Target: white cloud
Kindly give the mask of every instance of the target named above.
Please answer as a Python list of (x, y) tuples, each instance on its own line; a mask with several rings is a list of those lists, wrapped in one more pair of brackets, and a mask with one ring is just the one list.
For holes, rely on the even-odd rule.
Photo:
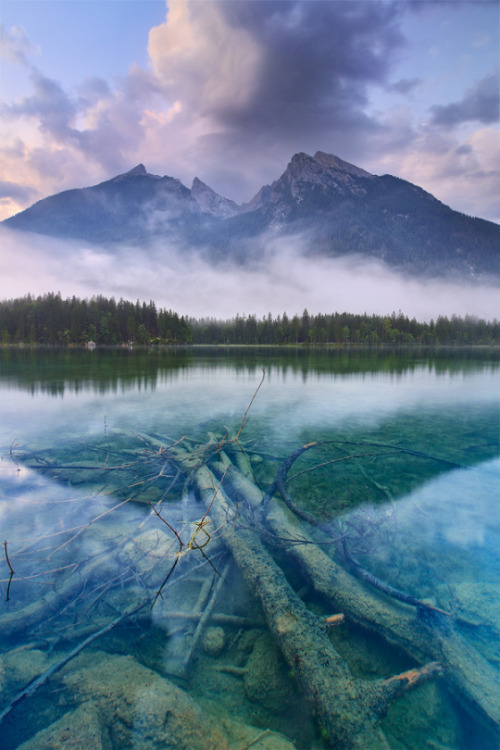
[(215, 109), (245, 105), (254, 90), (259, 69), (260, 51), (255, 38), (241, 28), (230, 27), (222, 15), (216, 3), (193, 3), (188, 0), (177, 0), (170, 4), (165, 23), (152, 29), (149, 36), (149, 52), (153, 69), (164, 88), (166, 96), (171, 98), (172, 102), (179, 100), (190, 116), (206, 117)]
[(389, 314), (400, 309), (404, 314), (422, 321), (442, 315), (473, 315), (491, 320), (498, 315), (498, 285), (472, 285), (441, 282), (427, 282), (404, 279), (380, 264), (361, 258), (337, 259), (305, 259), (300, 256), (301, 240), (297, 238), (268, 244), (272, 255), (267, 257), (266, 262), (247, 269), (226, 264), (216, 265), (178, 249), (161, 245), (149, 251), (139, 248), (123, 248), (116, 252), (27, 233), (14, 232), (0, 228), (0, 260), (3, 270), (0, 280), (0, 299), (59, 291), (65, 297), (89, 297), (96, 294), (134, 300), (154, 300), (159, 306), (174, 309), (180, 314), (196, 316), (233, 317), (236, 313), (261, 315), (302, 312), (305, 307), (312, 313), (343, 311), (354, 313)]
[(390, 173), (420, 186), (454, 209), (470, 215), (500, 222), (500, 210), (497, 197), (500, 192), (500, 134), (495, 127), (472, 128), (465, 126), (452, 131), (442, 128), (431, 127), (426, 123), (414, 123), (412, 113), (408, 108), (401, 108), (387, 114), (384, 122), (385, 128), (378, 137), (379, 146), (378, 155), (369, 157), (364, 167), (376, 174)]

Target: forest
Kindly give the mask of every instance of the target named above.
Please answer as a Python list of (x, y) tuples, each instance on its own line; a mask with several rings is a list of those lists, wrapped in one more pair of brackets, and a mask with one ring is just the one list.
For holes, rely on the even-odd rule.
[(272, 316), (240, 315), (224, 320), (213, 318), (189, 318), (169, 309), (158, 309), (153, 300), (148, 302), (119, 300), (98, 295), (88, 299), (71, 298), (63, 299), (59, 293), (50, 293), (37, 297), (30, 295), (0, 302), (0, 343), (4, 345), (18, 344), (62, 346), (86, 346), (90, 341), (98, 345), (222, 345), (372, 345), (500, 345), (500, 320), (487, 321), (473, 316), (440, 316), (428, 322), (420, 322), (399, 312), (383, 316), (342, 312), (311, 314), (306, 309), (301, 314)]

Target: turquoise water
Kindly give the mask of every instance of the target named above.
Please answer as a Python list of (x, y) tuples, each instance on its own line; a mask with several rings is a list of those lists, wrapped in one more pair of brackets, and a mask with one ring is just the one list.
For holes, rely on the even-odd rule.
[[(491, 351), (378, 351), (138, 350), (54, 351), (25, 349), (0, 351), (0, 534), (3, 545), (0, 564), (0, 704), (2, 748), (63, 746), (75, 739), (91, 747), (327, 748), (331, 740), (294, 665), (284, 658), (257, 599), (223, 543), (228, 530), (254, 528), (307, 609), (320, 619), (332, 614), (333, 599), (320, 592), (295, 553), (297, 539), (271, 532), (247, 507), (247, 499), (231, 489), (229, 473), (220, 484), (233, 506), (222, 523), (206, 512), (193, 481), (165, 448), (173, 444), (213, 466), (216, 502), (221, 453), (264, 494), (287, 456), (312, 441), (319, 443), (300, 454), (285, 475), (288, 501), (299, 514), (297, 537), (306, 532), (330, 560), (354, 577), (363, 591), (418, 629), (423, 610), (401, 603), (360, 581), (344, 550), (377, 579), (447, 613), (432, 627), (445, 633), (444, 675), (421, 684), (392, 703), (378, 724), (391, 748), (477, 750), (496, 747), (495, 727), (487, 713), (488, 699), (500, 706), (500, 694), (483, 699), (478, 674), (483, 669), (485, 693), (498, 681), (500, 610), (499, 354)], [(346, 612), (343, 624), (329, 631), (332, 646), (343, 658), (354, 680), (384, 680), (434, 659), (398, 634), (392, 638), (353, 612)], [(446, 648), (452, 640), (471, 656), (458, 679)]]

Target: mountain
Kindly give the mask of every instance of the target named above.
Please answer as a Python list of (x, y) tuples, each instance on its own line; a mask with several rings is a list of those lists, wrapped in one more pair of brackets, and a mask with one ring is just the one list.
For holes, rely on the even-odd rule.
[(98, 243), (118, 243), (143, 241), (157, 235), (171, 237), (183, 236), (196, 242), (198, 232), (203, 233), (203, 226), (206, 216), (190, 190), (178, 180), (168, 176), (159, 177), (148, 173), (143, 165), (139, 164), (134, 169), (92, 187), (68, 190), (39, 201), (29, 208), (4, 222), (7, 227), (53, 236), (77, 239)]
[(464, 278), (492, 275), (500, 277), (500, 234), (498, 225), (454, 211), (427, 192), (411, 183), (389, 175), (375, 176), (334, 156), (318, 152), (313, 157), (300, 153), (294, 156), (283, 175), (271, 185), (261, 189), (257, 211), (260, 216), (260, 225), (281, 232), (303, 234), (306, 254), (316, 254), (332, 257), (361, 254), (380, 259), (390, 266), (411, 275), (424, 276), (452, 276)]
[(195, 176), (191, 190), (191, 194), (202, 211), (213, 216), (220, 218), (227, 218), (235, 215), (241, 212), (241, 208), (232, 200), (222, 197)]
[(284, 173), (274, 182), (261, 188), (251, 201), (242, 205), (221, 196), (196, 177), (190, 190), (174, 177), (150, 175), (142, 164), (127, 172), (93, 187), (65, 191), (40, 201), (3, 223), (10, 228), (110, 245), (118, 243), (145, 243), (168, 239), (185, 253), (191, 248), (202, 250), (210, 259), (247, 263), (266, 256), (270, 239), (292, 238), (299, 243), (305, 256), (341, 257), (356, 254), (378, 259), (407, 275), (434, 277), (444, 276), (473, 279), (488, 276), (500, 277), (500, 233), (497, 224), (456, 212), (419, 187), (390, 175), (376, 176), (335, 156), (318, 151), (313, 157), (301, 152), (293, 156)]

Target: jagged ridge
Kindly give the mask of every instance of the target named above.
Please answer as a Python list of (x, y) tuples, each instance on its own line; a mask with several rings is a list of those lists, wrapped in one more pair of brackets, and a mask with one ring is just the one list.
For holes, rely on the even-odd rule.
[(243, 263), (267, 255), (266, 240), (268, 234), (300, 237), (305, 255), (318, 254), (331, 257), (359, 254), (380, 259), (392, 267), (411, 275), (477, 278), (486, 275), (500, 277), (499, 227), (491, 222), (466, 216), (451, 209), (417, 186), (389, 175), (376, 176), (333, 155), (318, 151), (313, 157), (301, 152), (294, 155), (283, 174), (271, 184), (261, 188), (250, 202), (240, 205), (218, 194), (196, 177), (190, 190), (176, 178), (149, 174), (143, 164), (96, 186), (65, 191), (45, 199), (4, 222), (10, 228), (100, 243), (148, 243), (159, 239), (175, 241), (176, 247), (201, 249), (214, 260), (231, 260)]

